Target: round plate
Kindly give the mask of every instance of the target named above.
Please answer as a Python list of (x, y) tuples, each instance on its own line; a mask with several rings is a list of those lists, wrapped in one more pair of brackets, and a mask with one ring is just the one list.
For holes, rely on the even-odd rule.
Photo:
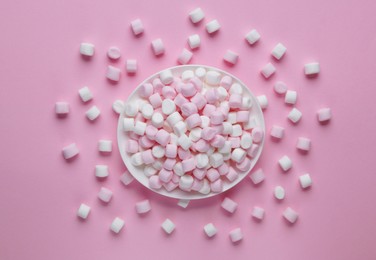
[[(178, 188), (170, 192), (162, 188), (158, 190), (151, 189), (148, 184), (148, 177), (145, 176), (143, 172), (144, 166), (138, 167), (134, 166), (131, 162), (130, 155), (125, 152), (125, 144), (128, 139), (128, 135), (123, 130), (122, 124), (124, 116), (124, 110), (119, 116), (117, 132), (119, 150), (123, 161), (129, 171), (137, 181), (147, 188), (161, 195), (173, 198), (189, 200), (202, 199), (221, 194), (212, 192), (208, 194), (203, 194), (196, 192), (187, 192), (183, 191)], [(262, 128), (265, 134), (265, 125), (262, 111), (256, 98), (243, 82), (236, 77), (229, 73), (220, 69), (203, 65), (184, 65), (182, 66), (178, 66), (167, 68), (171, 70), (174, 76), (180, 76), (183, 71), (188, 70), (194, 70), (200, 67), (205, 68), (207, 71), (212, 70), (218, 71), (223, 76), (227, 75), (233, 78), (233, 82), (239, 83), (244, 89), (243, 94), (245, 96), (249, 96), (252, 100), (251, 116), (255, 117), (258, 126)], [(250, 170), (254, 167), (262, 152), (265, 138), (264, 137), (260, 144), (260, 148), (257, 155), (251, 161), (251, 165), (249, 170), (244, 172), (239, 172), (239, 176), (234, 182), (223, 181), (223, 190), (221, 193), (226, 191), (236, 186), (240, 181), (246, 177)], [(131, 94), (126, 102), (137, 102), (137, 100), (142, 99), (137, 93), (141, 85), (148, 82), (152, 82), (154, 78), (158, 77), (161, 71), (149, 77), (139, 84)], [(206, 87), (205, 82), (203, 87)]]

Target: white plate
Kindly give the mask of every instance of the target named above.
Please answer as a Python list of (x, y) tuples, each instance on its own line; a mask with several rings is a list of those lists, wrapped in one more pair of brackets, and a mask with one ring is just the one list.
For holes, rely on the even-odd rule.
[[(136, 167), (131, 164), (130, 156), (125, 151), (125, 144), (128, 139), (128, 137), (123, 130), (122, 122), (122, 118), (124, 118), (124, 112), (119, 115), (117, 134), (119, 150), (123, 161), (129, 171), (133, 176), (137, 180), (145, 187), (161, 195), (173, 198), (191, 200), (208, 198), (222, 193), (236, 186), (240, 181), (246, 177), (250, 170), (254, 167), (262, 152), (264, 144), (264, 137), (260, 145), (259, 151), (256, 157), (251, 160), (251, 165), (249, 170), (245, 172), (241, 172), (238, 178), (233, 182), (223, 181), (223, 191), (220, 193), (215, 193), (211, 192), (205, 195), (197, 192), (184, 192), (178, 188), (170, 192), (164, 189), (163, 187), (159, 190), (151, 189), (148, 185), (148, 178), (144, 175), (143, 170), (144, 167)], [(258, 125), (262, 127), (265, 134), (265, 125), (262, 111), (258, 103), (256, 98), (242, 81), (241, 82), (238, 78), (227, 72), (216, 68), (203, 65), (184, 65), (182, 66), (178, 66), (167, 68), (171, 70), (174, 76), (181, 75), (182, 72), (188, 69), (194, 70), (199, 67), (203, 67), (207, 70), (214, 70), (220, 72), (222, 76), (227, 75), (233, 78), (233, 82), (238, 82), (243, 87), (244, 91), (243, 95), (248, 95), (252, 100), (253, 104), (250, 115), (255, 116)], [(146, 79), (136, 87), (136, 88), (131, 94), (126, 102), (136, 102), (140, 98), (137, 93), (138, 90), (143, 83), (151, 82), (154, 78), (158, 77), (160, 72), (158, 72)]]

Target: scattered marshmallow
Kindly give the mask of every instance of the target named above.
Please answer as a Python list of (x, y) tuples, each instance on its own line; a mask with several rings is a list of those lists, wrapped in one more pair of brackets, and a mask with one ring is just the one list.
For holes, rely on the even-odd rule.
[(311, 144), (311, 140), (307, 138), (303, 137), (299, 137), (297, 143), (296, 147), (298, 148), (296, 149), (300, 149), (299, 150), (308, 152), (310, 150)]
[(192, 50), (198, 48), (200, 46), (201, 40), (199, 35), (198, 34), (194, 34), (190, 36), (189, 35), (188, 42), (188, 43), (190, 47)]
[(255, 206), (252, 211), (252, 217), (257, 218), (255, 219), (261, 220), (263, 219), (265, 214), (265, 210), (262, 208)]
[(272, 51), (272, 55), (275, 59), (280, 60), (283, 56), (285, 53), (287, 49), (282, 43), (278, 43), (273, 49)]
[(64, 147), (62, 150), (63, 156), (66, 160), (70, 159), (74, 157), (79, 154), (79, 150), (75, 143), (73, 143), (69, 145)]
[(137, 71), (137, 60), (133, 59), (127, 59), (126, 64), (126, 69), (127, 73), (131, 74), (135, 74)]
[(273, 124), (270, 134), (271, 136), (277, 139), (282, 139), (284, 135), (284, 128), (280, 126), (274, 125)]
[(254, 29), (250, 31), (245, 37), (245, 38), (248, 42), (251, 45), (255, 44), (260, 38), (261, 37), (257, 30)]
[(326, 122), (330, 120), (332, 116), (331, 109), (329, 108), (322, 108), (317, 111), (317, 117), (319, 122)]
[(119, 233), (124, 226), (125, 222), (121, 218), (117, 217), (116, 217), (111, 224), (110, 229), (115, 233)]
[(188, 204), (189, 206), (190, 200), (180, 199), (177, 204), (179, 206), (183, 208), (187, 208)]
[(255, 185), (256, 185), (262, 182), (265, 178), (265, 177), (264, 173), (262, 169), (259, 169), (250, 174), (250, 178)]
[(298, 108), (294, 108), (289, 112), (288, 117), (288, 118), (291, 122), (296, 123), (298, 123), (300, 120), (302, 116), (302, 112), (297, 109)]
[(135, 117), (139, 111), (139, 105), (134, 102), (130, 103), (128, 103), (124, 104), (124, 111), (126, 116), (131, 117)]
[(189, 63), (190, 60), (192, 59), (193, 53), (188, 50), (184, 48), (180, 54), (178, 58), (178, 63), (180, 64), (184, 64), (182, 65)]
[(163, 84), (170, 84), (173, 80), (174, 78), (172, 73), (171, 70), (167, 69), (163, 71), (159, 74), (161, 80)]
[(86, 86), (84, 86), (84, 87), (78, 90), (79, 95), (81, 99), (83, 102), (87, 102), (91, 100), (93, 97), (93, 95), (89, 88)]
[(211, 21), (206, 24), (206, 29), (209, 34), (215, 33), (216, 32), (220, 29), (220, 25), (218, 21), (216, 19)]
[(237, 228), (233, 230), (229, 233), (231, 241), (234, 243), (235, 243), (243, 239), (243, 235), (241, 229), (239, 228)]
[(144, 27), (142, 21), (140, 19), (136, 19), (131, 22), (131, 28), (133, 32), (133, 34), (137, 36), (138, 35), (142, 34), (144, 31)]
[[(153, 40), (151, 44), (153, 52), (154, 52), (155, 56), (157, 56), (161, 55), (165, 52), (165, 48), (163, 43), (161, 39), (159, 38), (154, 40)], [(162, 81), (163, 83), (163, 80)]]
[(112, 141), (110, 140), (99, 140), (98, 144), (98, 148), (100, 152), (108, 153), (112, 152)]
[(116, 82), (120, 80), (120, 76), (121, 72), (120, 69), (113, 66), (109, 65), (107, 68), (106, 76), (108, 79)]
[(276, 68), (272, 65), (274, 64), (269, 63), (267, 64), (262, 68), (261, 72), (262, 74), (266, 79), (270, 77), (276, 72)]
[(112, 105), (112, 108), (115, 113), (120, 114), (124, 111), (124, 102), (121, 100), (115, 100)]
[(167, 218), (162, 224), (161, 226), (164, 231), (168, 234), (170, 234), (174, 231), (175, 227), (175, 225), (171, 220)]
[(120, 181), (126, 186), (133, 182), (134, 178), (128, 171), (126, 171), (121, 175), (120, 180)]
[(99, 192), (98, 194), (98, 198), (104, 202), (108, 203), (111, 200), (113, 193), (112, 191), (106, 188), (102, 187)]
[(298, 218), (298, 213), (291, 208), (289, 206), (288, 209), (287, 207), (283, 213), (284, 218), (288, 221), (293, 224), (294, 223), (295, 223)]
[(280, 158), (278, 162), (283, 171), (285, 171), (285, 172), (292, 168), (292, 162), (290, 158), (288, 156), (285, 155), (281, 158)]
[(310, 176), (310, 174), (306, 173), (306, 174), (299, 176), (299, 180), (300, 184), (303, 189), (310, 187), (312, 184), (312, 180)]
[(274, 195), (276, 199), (280, 200), (284, 199), (285, 195), (285, 191), (283, 187), (279, 186), (276, 186), (274, 190)]
[(88, 216), (90, 212), (91, 208), (87, 205), (83, 203), (82, 203), (79, 208), (77, 212), (77, 216), (83, 219), (86, 219)]
[(284, 82), (280, 81), (277, 81), (274, 86), (274, 91), (278, 94), (285, 94), (287, 91), (287, 86)]
[(90, 57), (94, 55), (94, 52), (95, 48), (93, 44), (89, 43), (81, 43), (80, 47), (80, 51), (81, 55), (85, 56)]
[(238, 60), (239, 54), (236, 53), (230, 50), (226, 50), (228, 51), (226, 52), (223, 58), (224, 60), (225, 61), (233, 65), (235, 65), (236, 64)]
[(151, 210), (151, 206), (149, 200), (142, 200), (144, 201), (137, 202), (135, 208), (136, 206), (136, 212), (139, 214), (144, 214), (150, 211)]
[(297, 92), (292, 90), (287, 90), (286, 94), (285, 95), (285, 102), (286, 104), (290, 104), (292, 105), (296, 104), (297, 98)]
[(99, 178), (104, 178), (108, 176), (109, 175), (108, 166), (106, 165), (96, 165), (95, 168), (95, 176)]
[(305, 70), (305, 74), (308, 76), (310, 76), (318, 74), (320, 71), (320, 66), (318, 62), (313, 62), (311, 63), (305, 64), (304, 68)]
[(90, 120), (92, 121), (99, 117), (100, 113), (100, 111), (97, 106), (92, 106), (86, 113), (86, 117)]
[(198, 7), (198, 8), (195, 9), (189, 13), (189, 15), (191, 22), (195, 24), (199, 22), (204, 19), (205, 15), (202, 9)]
[(114, 46), (113, 46), (109, 48), (107, 52), (107, 56), (111, 59), (116, 60), (120, 58), (121, 57), (121, 53), (119, 48)]
[(217, 232), (217, 228), (211, 223), (209, 223), (204, 226), (204, 230), (205, 234), (209, 237), (213, 237)]
[(266, 109), (268, 106), (268, 100), (266, 96), (264, 95), (259, 95), (261, 96), (257, 96), (257, 100), (259, 104), (262, 109)]
[(238, 204), (234, 201), (227, 197), (223, 200), (223, 201), (221, 205), (221, 207), (230, 213), (234, 213), (236, 211)]
[(65, 102), (56, 102), (55, 105), (55, 113), (58, 115), (67, 115), (69, 112), (69, 103)]

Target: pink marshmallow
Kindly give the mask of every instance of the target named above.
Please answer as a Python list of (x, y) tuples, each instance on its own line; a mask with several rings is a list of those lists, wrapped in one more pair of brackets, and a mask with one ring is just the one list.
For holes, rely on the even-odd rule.
[(220, 178), (220, 174), (219, 174), (218, 170), (214, 169), (215, 168), (211, 168), (207, 170), (206, 176), (210, 182), (213, 182), (219, 179)]
[(224, 130), (224, 128), (222, 124), (220, 125), (212, 125), (211, 128), (213, 128), (216, 132), (217, 135), (222, 135), (222, 134)]
[(141, 157), (144, 164), (152, 164), (155, 160), (155, 158), (153, 157), (151, 149), (146, 150), (141, 152)]
[(208, 89), (205, 94), (205, 97), (207, 101), (209, 104), (213, 104), (218, 101), (219, 97), (217, 90), (218, 89), (213, 88), (212, 89)]
[(170, 86), (164, 86), (162, 89), (162, 93), (163, 97), (167, 99), (172, 99), (173, 101), (174, 97), (175, 99), (176, 93), (175, 89)]
[(176, 106), (181, 107), (186, 103), (189, 102), (188, 99), (187, 99), (180, 93), (178, 94), (177, 94), (174, 100), (174, 101), (176, 105)]
[(75, 143), (73, 143), (69, 145), (64, 147), (62, 150), (63, 156), (66, 160), (70, 159), (74, 157), (79, 154), (79, 149), (77, 147)]
[(150, 148), (156, 143), (152, 140), (150, 140), (147, 136), (142, 136), (139, 140), (139, 145), (143, 148)]
[(176, 158), (177, 156), (177, 146), (173, 144), (170, 144), (166, 145), (165, 157), (166, 156), (168, 158)]
[(207, 101), (201, 93), (196, 93), (196, 95), (191, 98), (191, 102), (196, 105), (196, 106), (200, 111), (207, 103)]
[(230, 108), (235, 109), (241, 108), (242, 104), (242, 96), (238, 94), (231, 94), (229, 100), (229, 104)]
[(149, 100), (150, 104), (154, 107), (152, 108), (157, 108), (161, 106), (162, 102), (162, 99), (159, 93), (155, 93), (149, 97)]
[(139, 145), (137, 141), (130, 139), (126, 141), (125, 148), (126, 152), (131, 153), (133, 154), (138, 152), (139, 150)]
[(164, 85), (160, 79), (161, 78), (155, 78), (152, 83), (154, 88), (154, 92), (160, 94), (162, 94), (162, 90), (165, 85)]
[(148, 98), (153, 94), (154, 90), (154, 88), (152, 84), (148, 83), (143, 83), (145, 84), (141, 85), (138, 91), (138, 94), (143, 98)]
[(247, 154), (250, 158), (254, 158), (258, 153), (259, 149), (259, 145), (255, 144), (251, 144), (253, 145), (247, 150)]
[(196, 77), (192, 78), (188, 81), (193, 84), (193, 86), (198, 90), (196, 91), (201, 91), (202, 89), (203, 84), (201, 80), (199, 78)]
[(239, 174), (231, 167), (230, 166), (228, 173), (226, 174), (226, 178), (231, 182), (232, 182), (238, 178)]
[(223, 77), (220, 82), (220, 86), (224, 87), (227, 90), (229, 90), (232, 84), (232, 79), (231, 77), (226, 75), (226, 76)]
[(170, 136), (169, 132), (165, 131), (167, 130), (161, 129), (160, 129), (155, 136), (155, 141), (161, 145), (164, 146), (166, 146), (170, 141), (171, 136)]
[(184, 64), (182, 65), (189, 63), (189, 62), (192, 58), (193, 54), (192, 52), (184, 48), (178, 57), (178, 60), (177, 60), (179, 64)]
[(108, 66), (107, 68), (106, 77), (110, 80), (114, 81), (118, 81), (120, 80), (120, 76), (121, 72), (120, 69), (112, 66)]
[(155, 137), (158, 131), (158, 129), (154, 126), (150, 124), (148, 125), (147, 126), (145, 132), (146, 136), (151, 140), (155, 140)]
[(236, 121), (239, 122), (244, 123), (249, 121), (250, 117), (250, 111), (238, 111), (236, 114)]
[(217, 111), (213, 111), (210, 116), (210, 123), (213, 125), (221, 125), (223, 123), (224, 119), (224, 114), (219, 110), (215, 110)]
[(164, 183), (168, 183), (171, 179), (173, 175), (173, 172), (169, 170), (167, 170), (163, 168), (159, 171), (158, 177), (159, 176), (160, 181)]
[(194, 142), (194, 149), (198, 151), (199, 152), (203, 153), (207, 152), (210, 148), (210, 146), (208, 142), (203, 139), (199, 139), (195, 144)]
[(210, 182), (210, 187), (212, 192), (218, 193), (222, 192), (223, 188), (223, 184), (221, 179), (219, 179), (215, 181), (211, 183)]
[(199, 180), (201, 180), (206, 176), (207, 170), (203, 169), (195, 168), (193, 171), (193, 175)]
[(250, 174), (250, 178), (255, 185), (256, 185), (262, 182), (265, 178), (265, 177), (264, 173), (262, 169), (257, 169), (259, 170), (254, 171)]
[(237, 203), (229, 198), (227, 197), (226, 197), (221, 204), (221, 207), (225, 210), (230, 213), (234, 213), (236, 210), (238, 206), (238, 203)]
[(217, 132), (214, 128), (210, 127), (209, 127), (202, 129), (201, 135), (202, 139), (205, 139), (203, 140), (209, 141), (214, 138), (214, 137), (217, 133)]
[(216, 107), (214, 105), (210, 104), (206, 104), (204, 108), (202, 113), (204, 113), (202, 114), (208, 117), (210, 117), (211, 114), (215, 111), (216, 111)]
[(238, 163), (236, 163), (236, 168), (243, 172), (248, 171), (250, 169), (251, 165), (251, 160), (247, 158), (245, 158), (242, 162)]
[(176, 188), (178, 187), (178, 183), (175, 183), (171, 181), (170, 181), (166, 183), (164, 183), (162, 184), (165, 189), (170, 192)]
[(188, 172), (194, 170), (196, 167), (196, 163), (194, 157), (192, 157), (187, 159), (186, 159), (182, 161), (182, 165), (183, 169), (184, 172)]
[(166, 158), (163, 164), (163, 168), (167, 170), (172, 171), (174, 166), (175, 166), (176, 162), (176, 159), (171, 158), (167, 158), (167, 160)]
[(197, 92), (197, 90), (192, 83), (189, 83), (182, 85), (181, 90), (182, 95), (185, 97), (190, 97), (194, 96)]
[(211, 146), (212, 146), (216, 148), (222, 148), (225, 144), (226, 139), (221, 135), (215, 135), (215, 136), (210, 142)]
[(202, 121), (201, 116), (196, 113), (197, 114), (193, 114), (186, 118), (187, 127), (188, 129), (192, 129), (201, 125)]
[(182, 160), (184, 160), (192, 157), (192, 155), (190, 151), (188, 150), (184, 150), (183, 148), (179, 147), (178, 150), (178, 157)]
[(178, 184), (180, 180), (180, 176), (179, 176), (175, 174), (173, 174), (171, 181), (174, 183)]
[(287, 207), (283, 213), (284, 218), (288, 221), (293, 224), (294, 223), (297, 221), (298, 217), (298, 213), (291, 208), (289, 206), (288, 209)]
[(256, 128), (253, 128), (251, 133), (253, 141), (253, 142), (258, 143), (260, 143), (262, 140), (264, 136), (264, 134), (263, 130), (259, 127), (254, 127)]
[(160, 181), (159, 177), (156, 175), (152, 175), (154, 176), (149, 177), (149, 187), (153, 189), (160, 189), (162, 187), (162, 183)]
[(240, 146), (240, 138), (238, 137), (229, 137), (227, 140), (231, 142), (231, 148), (239, 148)]
[(227, 175), (230, 170), (229, 165), (226, 163), (224, 163), (221, 165), (217, 168), (216, 168), (221, 176), (223, 175)]
[(181, 106), (181, 110), (182, 114), (184, 117), (188, 117), (193, 114), (195, 114), (199, 111), (198, 110), (195, 104), (190, 102), (188, 102), (186, 103)]
[(193, 182), (193, 184), (191, 188), (191, 190), (196, 191), (200, 191), (202, 188), (204, 184), (205, 183), (201, 180), (199, 180), (195, 178)]

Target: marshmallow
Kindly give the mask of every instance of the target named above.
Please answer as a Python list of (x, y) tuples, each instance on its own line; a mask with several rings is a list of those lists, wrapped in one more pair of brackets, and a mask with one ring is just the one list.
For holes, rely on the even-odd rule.
[(144, 27), (142, 21), (140, 19), (136, 19), (131, 22), (131, 28), (133, 32), (134, 35), (138, 35), (144, 32)]
[(90, 57), (94, 55), (94, 45), (90, 43), (81, 43), (80, 47), (80, 51), (81, 55), (88, 57)]
[(263, 219), (265, 214), (265, 210), (262, 208), (255, 206), (253, 209), (251, 214), (252, 216), (253, 217), (259, 220), (262, 220)]
[(191, 59), (193, 55), (193, 53), (188, 50), (184, 48), (178, 57), (178, 63), (180, 64), (184, 64), (182, 65), (189, 63), (189, 62)]
[(285, 191), (283, 187), (279, 186), (276, 186), (274, 190), (274, 195), (276, 199), (280, 200), (284, 199), (285, 195)]
[(298, 123), (300, 120), (302, 116), (301, 110), (300, 112), (297, 108), (293, 108), (289, 113), (288, 115), (288, 119), (292, 122), (294, 123)]
[(221, 78), (221, 74), (219, 72), (211, 70), (212, 71), (208, 71), (205, 76), (205, 80), (207, 84), (212, 85), (218, 85), (220, 82)]
[(225, 141), (223, 146), (222, 147), (218, 149), (218, 152), (222, 154), (227, 154), (231, 152), (231, 142), (229, 141)]
[(204, 129), (205, 128), (209, 127), (210, 123), (210, 118), (206, 116), (200, 116), (202, 122), (200, 126), (200, 127)]
[(284, 218), (288, 221), (293, 224), (294, 223), (295, 223), (298, 218), (298, 213), (291, 208), (289, 206), (288, 209), (287, 207), (283, 213)]
[(216, 181), (210, 183), (210, 187), (211, 191), (215, 193), (219, 193), (223, 191), (223, 183), (221, 179), (217, 179)]
[(292, 104), (292, 105), (296, 104), (297, 96), (297, 92), (292, 90), (287, 90), (286, 94), (285, 95), (285, 103), (288, 104)]
[(123, 118), (123, 130), (126, 132), (134, 131), (135, 125), (135, 119), (133, 118)]
[(317, 117), (319, 122), (326, 122), (330, 120), (332, 116), (331, 109), (329, 108), (323, 108), (317, 111)]
[(243, 235), (241, 229), (239, 228), (237, 228), (233, 230), (229, 233), (231, 241), (234, 243), (235, 243), (243, 239)]
[(211, 223), (209, 223), (204, 226), (204, 230), (205, 234), (209, 237), (213, 237), (217, 232), (217, 228)]
[(180, 137), (181, 136), (186, 133), (187, 129), (187, 126), (185, 122), (184, 121), (180, 121), (176, 123), (173, 127), (174, 133), (178, 136)]
[(202, 122), (202, 118), (199, 115), (195, 113), (196, 114), (193, 114), (186, 118), (186, 122), (188, 129), (191, 129), (201, 126)]
[(168, 124), (172, 127), (177, 123), (178, 123), (178, 122), (183, 120), (183, 118), (180, 114), (180, 113), (176, 111), (177, 112), (174, 112), (168, 116), (166, 120)]
[(125, 222), (121, 218), (117, 217), (116, 217), (111, 224), (110, 229), (115, 233), (119, 233), (124, 226)]
[(107, 52), (107, 56), (111, 59), (116, 60), (120, 58), (121, 57), (121, 53), (119, 48), (114, 46), (113, 46), (109, 48)]
[(203, 185), (201, 189), (200, 188), (199, 193), (206, 195), (210, 193), (211, 189), (210, 185), (208, 181), (209, 180), (204, 179), (203, 181)]
[(121, 72), (120, 69), (110, 65), (107, 68), (106, 77), (110, 80), (114, 81), (118, 81), (120, 80), (120, 76)]
[(247, 133), (243, 133), (240, 140), (240, 144), (241, 148), (245, 149), (245, 150), (249, 149), (252, 145), (253, 143), (253, 139), (251, 135), (252, 134)]
[(236, 83), (232, 84), (229, 90), (230, 95), (231, 94), (235, 94), (242, 95), (243, 93), (243, 88), (239, 83)]
[(87, 205), (83, 203), (82, 203), (79, 208), (77, 212), (77, 216), (83, 219), (86, 219), (88, 216), (90, 212), (91, 208)]
[(121, 176), (120, 179), (121, 182), (126, 186), (133, 182), (134, 178), (129, 172), (129, 171), (126, 170)]
[(157, 133), (155, 137), (155, 141), (160, 144), (160, 145), (165, 146), (169, 143), (171, 137), (169, 133), (165, 130), (164, 129), (160, 129)]
[(187, 208), (187, 207), (189, 204), (190, 200), (180, 199), (177, 204), (179, 206), (183, 208)]
[(240, 146), (240, 138), (238, 137), (229, 137), (227, 140), (230, 142), (231, 146), (231, 148), (239, 148)]
[(175, 225), (171, 220), (167, 218), (162, 224), (161, 226), (164, 231), (168, 234), (170, 234), (174, 231), (175, 227)]
[[(161, 55), (165, 52), (165, 48), (163, 43), (161, 39), (159, 38), (154, 40), (153, 40), (151, 44), (152, 48), (153, 51), (155, 56), (157, 56)], [(162, 81), (165, 85), (166, 83), (163, 82), (163, 79)]]
[(241, 123), (245, 123), (249, 121), (250, 117), (250, 111), (238, 111), (236, 114), (236, 121)]
[(67, 160), (72, 158), (79, 154), (79, 150), (75, 143), (73, 143), (69, 145), (64, 147), (62, 150), (63, 157)]
[(128, 140), (127, 140), (125, 145), (125, 149), (127, 153), (131, 153), (133, 154), (138, 152), (139, 150), (139, 145), (137, 141), (130, 139)]
[[(192, 70), (187, 70), (189, 69), (185, 70), (181, 73), (181, 80), (184, 82), (186, 82), (194, 78), (195, 76), (194, 71)], [(200, 80), (196, 78), (196, 79), (200, 81)], [(178, 86), (178, 83), (177, 84)]]
[(227, 135), (231, 135), (233, 131), (233, 127), (231, 123), (229, 122), (224, 122), (222, 123), (223, 129), (223, 130), (222, 134)]
[(198, 141), (201, 137), (202, 129), (198, 127), (191, 129), (190, 133), (189, 134), (189, 138), (194, 142)]
[(226, 174), (226, 178), (231, 182), (232, 182), (238, 178), (239, 175), (232, 167), (228, 169), (228, 173)]
[(262, 74), (266, 79), (273, 75), (275, 73), (276, 69), (273, 65), (274, 64), (269, 63), (267, 64), (262, 68), (261, 72)]
[(280, 126), (274, 125), (273, 124), (270, 134), (273, 138), (280, 139), (282, 139), (284, 135), (284, 128)]
[(243, 123), (243, 129), (245, 130), (249, 130), (255, 128), (258, 124), (255, 117), (250, 117), (249, 121), (245, 123)]
[(124, 111), (126, 116), (131, 117), (135, 117), (139, 111), (139, 106), (135, 103), (126, 103), (124, 106)]
[(234, 213), (236, 210), (238, 206), (238, 204), (234, 201), (227, 197), (226, 197), (221, 204), (221, 207), (225, 210), (230, 213)]
[(135, 166), (141, 166), (143, 163), (141, 152), (138, 152), (134, 154), (131, 157), (131, 163)]
[(109, 175), (108, 166), (106, 165), (96, 165), (95, 168), (95, 176), (99, 178), (104, 178), (108, 176)]
[(127, 73), (132, 74), (136, 73), (137, 69), (137, 60), (133, 59), (127, 59), (126, 62), (126, 69)]
[(246, 153), (243, 149), (239, 148), (235, 148), (232, 152), (231, 155), (231, 159), (235, 162), (239, 163), (243, 161), (246, 155)]
[(154, 175), (150, 177), (149, 178), (149, 186), (151, 189), (155, 189), (157, 190), (161, 188), (162, 187), (162, 183), (160, 182), (160, 178), (158, 176)]
[(285, 172), (289, 170), (292, 166), (292, 162), (290, 158), (286, 155), (281, 158), (280, 158), (278, 162), (283, 171), (285, 171)]
[(205, 15), (202, 9), (198, 7), (198, 8), (195, 9), (189, 13), (189, 15), (191, 22), (195, 24), (199, 22), (204, 19)]
[(154, 167), (150, 166), (146, 166), (144, 169), (144, 172), (145, 176), (150, 177), (156, 174), (157, 174), (158, 170), (157, 171)]
[(152, 116), (154, 112), (153, 106), (149, 104), (144, 104), (141, 109), (141, 112), (144, 118), (147, 119), (151, 119)]
[(55, 105), (55, 113), (58, 115), (62, 115), (60, 116), (67, 115), (69, 112), (69, 103), (65, 102), (56, 102)]
[(264, 95), (259, 95), (261, 96), (257, 96), (257, 100), (262, 110), (263, 108), (263, 110), (266, 109), (268, 106), (268, 100), (266, 96)]
[(277, 81), (274, 85), (274, 91), (278, 94), (285, 94), (287, 91), (287, 86), (284, 82), (280, 81)]
[(250, 178), (255, 185), (256, 185), (262, 182), (265, 178), (265, 177), (264, 173), (262, 169), (259, 169), (255, 171), (250, 174)]
[(224, 87), (227, 90), (229, 90), (232, 85), (232, 78), (230, 76), (226, 75), (220, 80), (220, 86)]
[(212, 125), (220, 125), (222, 124), (224, 120), (224, 116), (222, 112), (217, 110), (218, 111), (213, 111), (210, 115), (210, 121)]
[(112, 141), (110, 140), (99, 140), (98, 144), (98, 148), (100, 152), (102, 152), (107, 153), (112, 152)]
[(216, 169), (212, 168), (211, 168), (207, 170), (206, 177), (210, 182), (214, 182), (220, 178), (220, 174), (219, 173)]
[(232, 126), (232, 131), (231, 136), (233, 137), (237, 137), (241, 136), (243, 132), (242, 128), (240, 124), (236, 124)]
[(222, 101), (221, 106), (223, 102), (223, 104), (227, 104), (228, 109), (229, 107), (228, 108), (228, 103), (229, 102), (225, 101), (228, 97), (228, 93), (226, 89), (223, 87), (221, 86), (217, 88), (217, 93), (219, 101)]
[(151, 121), (152, 125), (156, 127), (156, 128), (160, 128), (162, 127), (164, 123), (164, 119), (162, 114), (158, 112), (155, 112), (152, 116)]
[(305, 70), (305, 74), (308, 76), (310, 76), (318, 74), (320, 71), (320, 66), (318, 62), (315, 62), (311, 63), (305, 64), (304, 68)]
[(98, 194), (98, 198), (104, 202), (108, 203), (111, 200), (113, 193), (112, 191), (106, 188), (102, 187), (99, 192)]
[(173, 144), (167, 144), (166, 147), (165, 152), (165, 156), (168, 158), (176, 158), (177, 154), (177, 146)]
[[(168, 183), (171, 179), (173, 175), (173, 172), (171, 170), (161, 169), (159, 172), (158, 176), (159, 176), (160, 181), (164, 183)], [(167, 161), (166, 159), (165, 163)]]
[(252, 144), (251, 148), (247, 150), (247, 155), (251, 158), (255, 158), (258, 153), (258, 152), (260, 148), (260, 146), (256, 144)]
[(220, 28), (220, 24), (219, 23), (216, 19), (211, 21), (206, 24), (206, 31), (210, 34), (217, 32)]
[(92, 121), (96, 119), (100, 114), (100, 110), (97, 108), (99, 107), (93, 106), (88, 110), (87, 109), (86, 116), (87, 118)]
[(226, 52), (223, 58), (224, 60), (225, 61), (233, 65), (235, 65), (236, 64), (238, 60), (239, 54), (236, 53), (230, 50), (226, 50), (228, 51)]
[(251, 160), (246, 157), (242, 162), (238, 163), (235, 164), (237, 165), (235, 165), (237, 169), (243, 172), (249, 171), (251, 166)]
[(273, 49), (272, 51), (272, 55), (275, 59), (280, 60), (283, 56), (285, 53), (287, 49), (282, 43), (278, 43)]
[(150, 211), (151, 210), (151, 206), (149, 200), (142, 200), (144, 201), (137, 202), (135, 206), (136, 210), (137, 213), (140, 214), (144, 214)]
[(152, 84), (148, 83), (145, 83), (141, 85), (138, 91), (138, 93), (141, 97), (146, 99), (150, 97), (153, 93), (154, 92), (154, 88)]
[(252, 30), (248, 33), (246, 34), (245, 38), (248, 42), (251, 46), (252, 45), (257, 42), (260, 38), (260, 35), (257, 30), (254, 29)]
[(89, 88), (86, 86), (83, 87), (78, 90), (78, 92), (80, 97), (83, 102), (86, 102), (90, 101), (93, 97), (93, 95)]
[(201, 168), (206, 168), (209, 164), (209, 159), (208, 155), (203, 153), (200, 153), (196, 155), (195, 158), (197, 165), (196, 164), (197, 168), (203, 169)]
[(115, 113), (120, 114), (124, 111), (124, 102), (120, 100), (115, 100), (112, 105), (112, 108)]
[(143, 151), (142, 150), (141, 155), (142, 161), (143, 163), (149, 165), (147, 164), (152, 164), (155, 160), (155, 159), (152, 154), (152, 150), (150, 149), (148, 149)]
[(226, 138), (221, 135), (216, 135), (210, 142), (210, 144), (214, 147), (219, 149), (223, 147), (225, 144)]
[(135, 124), (133, 132), (136, 134), (141, 136), (145, 134), (146, 127), (146, 123), (140, 121), (136, 121), (138, 122), (135, 122)]
[(198, 48), (200, 45), (201, 39), (200, 41), (200, 36), (198, 34), (194, 34), (190, 36), (189, 35), (188, 42), (188, 43), (190, 47), (192, 50)]
[(173, 173), (174, 171), (175, 175), (180, 176), (184, 175), (184, 172), (183, 167), (181, 162), (177, 162), (174, 166), (173, 169)]
[[(181, 176), (181, 177), (179, 181), (179, 188), (185, 191), (189, 191), (191, 188), (193, 184), (194, 179), (193, 178), (191, 175), (185, 175)], [(184, 168), (184, 163), (183, 166)]]
[(183, 84), (181, 87), (181, 94), (185, 97), (190, 97), (194, 96), (197, 92), (197, 90), (193, 85), (192, 83), (186, 83), (188, 84)]
[(163, 71), (159, 74), (161, 80), (163, 84), (168, 84), (172, 83), (173, 79), (174, 79), (172, 74), (171, 70), (167, 69)]
[(193, 114), (196, 114), (198, 111), (197, 106), (193, 103), (189, 102), (184, 104), (181, 106), (181, 112), (184, 117), (188, 117)]
[[(191, 158), (192, 156), (192, 155), (189, 149), (187, 150), (184, 149), (180, 147), (178, 147), (178, 156), (181, 160), (185, 160)], [(194, 161), (191, 162), (194, 163)]]
[(163, 162), (162, 164), (161, 160), (156, 160), (152, 165), (152, 167), (159, 171), (160, 170), (163, 168)]
[(311, 140), (307, 138), (301, 137), (299, 137), (297, 143), (296, 147), (298, 148), (296, 149), (300, 149), (299, 150), (308, 152), (310, 149), (311, 144)]
[(147, 125), (147, 126), (145, 130), (146, 137), (150, 140), (155, 140), (155, 137), (158, 131), (158, 129), (152, 125), (151, 124)]
[(310, 175), (311, 174), (306, 173), (306, 174), (299, 176), (299, 180), (300, 184), (303, 189), (310, 187), (312, 185), (312, 181)]
[(178, 139), (178, 145), (184, 149), (184, 150), (188, 150), (191, 147), (192, 143), (192, 142), (188, 136), (184, 134), (182, 134)]
[(196, 69), (195, 72), (196, 77), (197, 77), (202, 80), (206, 75), (206, 69), (205, 69), (201, 67), (200, 67)]

